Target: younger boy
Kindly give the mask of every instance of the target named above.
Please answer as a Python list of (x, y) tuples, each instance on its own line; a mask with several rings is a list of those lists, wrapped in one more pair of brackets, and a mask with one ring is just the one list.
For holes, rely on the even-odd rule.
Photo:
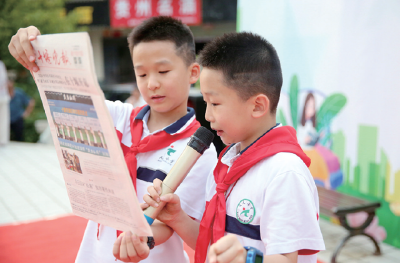
[[(135, 108), (130, 104), (126, 103), (105, 101), (113, 119), (116, 131), (134, 184), (136, 189), (139, 202), (143, 202), (142, 196), (147, 193), (147, 187), (151, 186), (154, 179), (164, 179), (185, 147), (191, 136), (200, 125), (195, 119), (194, 110), (187, 107), (187, 103), (190, 84), (195, 83), (199, 77), (200, 67), (195, 61), (195, 49), (193, 36), (189, 28), (180, 22), (169, 17), (155, 17), (144, 22), (133, 30), (128, 39), (138, 86), (142, 96), (148, 105), (140, 108)], [(216, 161), (216, 150), (212, 145), (200, 158), (175, 193), (181, 198), (182, 208), (190, 217), (200, 220), (202, 215), (203, 203), (205, 191), (206, 176), (211, 170)], [(117, 230), (89, 221), (75, 262), (107, 262), (112, 263), (116, 261), (112, 253), (112, 246), (117, 237)], [(188, 262), (188, 258), (183, 249), (182, 240), (167, 227), (159, 222), (152, 225), (155, 233), (154, 238), (156, 246), (144, 262)], [(34, 63), (34, 52), (30, 43), (40, 33), (35, 27), (22, 29), (12, 38), (9, 47), (10, 53), (22, 64), (32, 70), (37, 71), (37, 67)], [(137, 258), (131, 258), (125, 255), (120, 256), (126, 261), (136, 261), (148, 256), (147, 252)], [(147, 237), (141, 238), (141, 242), (149, 242)], [(134, 238), (127, 241), (136, 242)]]
[[(195, 263), (201, 263), (205, 261), (209, 245), (213, 244), (209, 250), (209, 262), (245, 262), (246, 250), (243, 246), (250, 246), (262, 252), (264, 262), (317, 262), (316, 253), (325, 248), (318, 222), (319, 210), (317, 190), (308, 168), (310, 160), (301, 149), (297, 142), (295, 130), (290, 127), (276, 124), (276, 111), (282, 84), (282, 75), (279, 59), (273, 46), (260, 36), (249, 33), (235, 33), (225, 35), (209, 43), (200, 54), (200, 63), (203, 67), (200, 78), (201, 91), (207, 105), (206, 118), (225, 144), (230, 145), (220, 154), (218, 164), (207, 180), (206, 208), (200, 224), (190, 219), (180, 207), (179, 198), (172, 194), (163, 196), (159, 199), (168, 203), (158, 216), (159, 220), (165, 223), (180, 235), (195, 250)], [(149, 188), (150, 195), (143, 198), (147, 203), (154, 206), (159, 197), (160, 181), (154, 181), (154, 187)], [(128, 246), (117, 242), (116, 246)]]

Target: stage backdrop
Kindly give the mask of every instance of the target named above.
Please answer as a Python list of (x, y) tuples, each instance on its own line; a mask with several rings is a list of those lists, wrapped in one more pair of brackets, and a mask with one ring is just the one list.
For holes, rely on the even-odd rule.
[[(400, 248), (400, 72), (400, 2), (396, 0), (355, 0), (351, 1), (341, 0), (329, 1), (307, 0), (302, 1), (292, 0), (273, 1), (257, 0), (238, 0), (238, 31), (250, 31), (260, 34), (274, 45), (281, 60), (284, 82), (277, 115), (280, 122), (297, 128), (299, 142), (312, 159), (311, 171), (317, 184), (343, 192), (373, 200), (380, 200), (384, 206), (378, 211), (378, 219), (368, 231), (381, 240)], [(363, 215), (357, 215), (349, 219), (354, 224), (362, 220)]]

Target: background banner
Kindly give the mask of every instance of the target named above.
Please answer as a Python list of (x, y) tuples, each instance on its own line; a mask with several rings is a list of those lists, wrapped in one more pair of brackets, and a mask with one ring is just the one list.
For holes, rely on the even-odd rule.
[(112, 27), (133, 27), (138, 25), (144, 20), (154, 16), (171, 16), (182, 21), (183, 23), (191, 25), (197, 25), (201, 23), (201, 11), (202, 9), (201, 0), (110, 0), (110, 20)]
[[(377, 238), (400, 248), (400, 118), (399, 111), (400, 89), (400, 2), (395, 0), (381, 1), (377, 0), (297, 1), (266, 1), (258, 0), (250, 1), (239, 0), (238, 5), (238, 31), (251, 31), (262, 35), (275, 46), (281, 61), (284, 79), (280, 103), (278, 107), (278, 120), (297, 129), (299, 142), (313, 161), (311, 171), (317, 184), (371, 200), (380, 200), (383, 206), (378, 211), (378, 218), (370, 230)], [(358, 215), (349, 221), (356, 223), (361, 220), (362, 215)]]

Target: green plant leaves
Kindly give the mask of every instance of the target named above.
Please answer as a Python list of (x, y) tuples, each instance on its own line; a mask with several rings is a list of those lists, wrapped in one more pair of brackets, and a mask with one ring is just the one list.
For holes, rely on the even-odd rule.
[(343, 108), (347, 101), (346, 97), (342, 94), (338, 93), (335, 93), (326, 98), (322, 105), (320, 107), (317, 114), (317, 130), (319, 133), (321, 129), (326, 126), (330, 124), (331, 121), (340, 111)]
[(297, 75), (294, 75), (291, 80), (290, 87), (290, 93), (289, 97), (290, 103), (290, 108), (292, 123), (294, 128), (297, 129), (298, 120), (298, 85), (299, 87)]
[(281, 123), (284, 126), (288, 125), (287, 124), (287, 122), (284, 114), (282, 109), (279, 109), (278, 112), (277, 119), (277, 123)]

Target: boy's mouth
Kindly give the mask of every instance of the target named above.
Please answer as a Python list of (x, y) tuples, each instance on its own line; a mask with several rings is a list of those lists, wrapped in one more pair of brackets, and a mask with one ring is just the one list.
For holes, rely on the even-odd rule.
[(165, 96), (155, 95), (153, 96), (151, 96), (151, 100), (153, 100), (155, 102), (159, 102), (164, 101), (162, 100), (166, 97)]
[(219, 130), (214, 128), (210, 128), (216, 131), (217, 132), (217, 136), (221, 136), (221, 135), (223, 132), (223, 130)]

